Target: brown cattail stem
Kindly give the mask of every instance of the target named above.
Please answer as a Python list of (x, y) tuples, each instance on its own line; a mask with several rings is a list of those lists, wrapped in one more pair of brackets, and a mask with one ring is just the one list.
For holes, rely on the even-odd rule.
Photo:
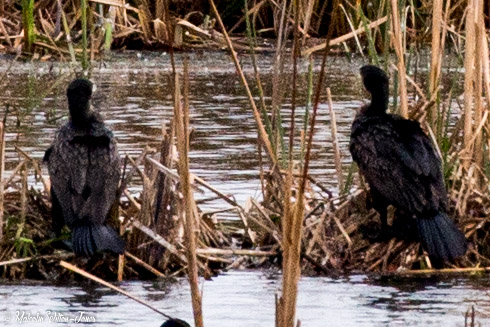
[(0, 238), (1, 240), (3, 236), (4, 214), (4, 193), (3, 174), (5, 167), (5, 127), (3, 122), (0, 122)]
[[(196, 251), (196, 237), (195, 232), (197, 229), (196, 223), (197, 215), (196, 217), (195, 203), (192, 191), (190, 178), (188, 153), (189, 149), (189, 139), (188, 126), (189, 118), (188, 93), (188, 88), (185, 87), (184, 98), (184, 106), (181, 105), (181, 101), (179, 75), (175, 74), (174, 115), (176, 122), (177, 147), (179, 155), (178, 169), (181, 183), (180, 185), (183, 198), (183, 202), (181, 215), (184, 219), (184, 231), (186, 246), (186, 253), (188, 264), (188, 277), (191, 289), (193, 311), (194, 316), (195, 327), (203, 327), (202, 304), (201, 293), (199, 289), (199, 281)], [(184, 78), (188, 79), (188, 64), (186, 59), (184, 62)], [(188, 85), (188, 80), (183, 84)]]
[(474, 79), (475, 42), (475, 0), (469, 0), (468, 3), (466, 17), (466, 31), (465, 54), (465, 58), (464, 65), (465, 69), (464, 92), (464, 137), (463, 142), (466, 150), (463, 154), (462, 162), (464, 168), (468, 169), (469, 167), (472, 156), (472, 148), (470, 144), (470, 141), (472, 137), (473, 111), (473, 103), (474, 89), (473, 85)]
[(330, 118), (331, 134), (334, 153), (335, 165), (337, 173), (339, 193), (343, 190), (344, 186), (344, 182), (342, 170), (341, 156), (337, 134), (337, 127), (335, 111), (333, 109), (333, 103), (330, 88), (327, 88), (327, 96)]
[[(439, 81), (441, 66), (442, 59), (441, 42), (441, 32), (442, 10), (443, 0), (433, 0), (432, 27), (432, 42), (431, 61), (431, 65), (429, 85), (429, 98), (431, 98), (433, 94), (439, 91)], [(437, 106), (434, 105), (429, 107), (430, 111), (430, 123), (433, 129), (437, 118)]]
[(400, 105), (401, 103), (400, 111), (400, 115), (407, 119), (408, 116), (408, 102), (406, 82), (406, 72), (404, 58), (404, 52), (402, 39), (401, 26), (398, 8), (398, 0), (391, 0), (392, 15), (393, 37), (394, 45), (398, 60), (398, 71), (399, 87)]

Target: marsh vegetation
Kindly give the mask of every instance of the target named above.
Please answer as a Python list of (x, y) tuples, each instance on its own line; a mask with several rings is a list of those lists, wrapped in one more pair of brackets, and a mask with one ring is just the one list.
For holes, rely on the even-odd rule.
[[(450, 213), (472, 245), (465, 256), (445, 266), (450, 272), (467, 271), (484, 274), (490, 264), (490, 151), (489, 123), (490, 79), (488, 44), (489, 4), (482, 0), (454, 1), (272, 1), (193, 2), (179, 1), (98, 1), (30, 1), (0, 4), (0, 50), (16, 57), (6, 63), (0, 85), (5, 92), (0, 109), (5, 118), (0, 129), (7, 145), (1, 147), (0, 172), (8, 171), (1, 179), (0, 220), (3, 235), (0, 253), (4, 278), (71, 278), (71, 273), (56, 266), (59, 260), (71, 255), (54, 251), (49, 224), (49, 183), (39, 162), (39, 146), (31, 153), (22, 146), (41, 114), (50, 133), (62, 117), (63, 98), (58, 96), (55, 105), (49, 105), (45, 97), (62, 94), (66, 81), (83, 71), (116, 97), (123, 92), (112, 90), (109, 82), (122, 77), (142, 83), (138, 96), (152, 98), (154, 105), (144, 109), (167, 111), (151, 115), (139, 128), (125, 126), (133, 108), (139, 110), (145, 101), (132, 99), (133, 93), (124, 94), (136, 105), (112, 125), (136, 136), (120, 134), (120, 142), (135, 136), (125, 157), (118, 225), (129, 246), (125, 256), (76, 261), (84, 269), (108, 278), (143, 278), (188, 272), (192, 287), (196, 322), (200, 320), (197, 275), (208, 276), (230, 268), (282, 266), (283, 292), (277, 304), (277, 326), (294, 326), (297, 285), (301, 273), (329, 275), (355, 271), (402, 274), (433, 268), (429, 257), (414, 239), (393, 238), (384, 242), (370, 242), (363, 232), (377, 222), (376, 212), (368, 207), (369, 192), (347, 152), (346, 139), (353, 114), (344, 114), (339, 108), (360, 106), (361, 85), (352, 78), (358, 66), (371, 62), (390, 72), (392, 82), (390, 111), (419, 121), (439, 153), (450, 200)], [(229, 58), (206, 62), (208, 71), (227, 72), (229, 77), (208, 81), (200, 64), (184, 65), (186, 54), (179, 54), (175, 60), (174, 52), (183, 49), (196, 53), (202, 49), (228, 49)], [(122, 68), (126, 60), (134, 63), (156, 54), (129, 53), (117, 69), (120, 58), (111, 50), (143, 49), (164, 51), (165, 70), (150, 73), (155, 67), (138, 68), (136, 74)], [(229, 87), (237, 99), (214, 98), (224, 109), (201, 120), (193, 115), (203, 93), (211, 99), (223, 88)], [(27, 59), (42, 67), (42, 73), (27, 72), (21, 99), (8, 92), (16, 75), (16, 64)], [(261, 196), (248, 200), (237, 189), (246, 183), (226, 184), (234, 168), (243, 180), (253, 180)], [(232, 153), (218, 165), (228, 162), (210, 180), (199, 172), (212, 175), (201, 154)], [(216, 131), (216, 140), (203, 152), (201, 139), (211, 138), (200, 126)], [(222, 137), (223, 129), (235, 129), (232, 142)], [(230, 117), (238, 105), (238, 118)], [(396, 212), (390, 211), (390, 220), (396, 220)], [(152, 132), (140, 132), (150, 124)], [(50, 63), (53, 59), (68, 63)]]

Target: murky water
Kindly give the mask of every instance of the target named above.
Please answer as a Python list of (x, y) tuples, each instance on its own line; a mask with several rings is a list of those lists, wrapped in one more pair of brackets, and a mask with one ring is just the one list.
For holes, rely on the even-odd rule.
[[(474, 278), (407, 279), (396, 282), (369, 279), (363, 275), (339, 279), (321, 278), (303, 278), (300, 284), (298, 316), (304, 326), (463, 326), (465, 311), (473, 304), (477, 310), (477, 320), (482, 326), (490, 324), (489, 277)], [(260, 188), (258, 175), (257, 132), (248, 101), (228, 57), (220, 52), (205, 55), (191, 54), (190, 69), (191, 126), (195, 129), (191, 152), (191, 170), (225, 193), (232, 193), (241, 204), (250, 196), (258, 196)], [(132, 53), (127, 57), (104, 64), (94, 70), (92, 79), (97, 85), (94, 104), (101, 112), (118, 139), (120, 151), (136, 157), (146, 145), (157, 146), (161, 136), (161, 125), (173, 115), (169, 79), (170, 68), (168, 55), (141, 54)], [(68, 65), (44, 63), (16, 65), (0, 83), (0, 114), (8, 104), (13, 113), (8, 116), (7, 153), (7, 170), (12, 169), (19, 160), (14, 145), (40, 159), (53, 138), (55, 130), (66, 118), (65, 88), (72, 76), (59, 77), (69, 71)], [(13, 285), (0, 283), (0, 326), (17, 326), (16, 311), (22, 311), (33, 316), (39, 313), (45, 321), (23, 325), (52, 326), (46, 315), (47, 310), (72, 317), (82, 311), (96, 317), (96, 325), (159, 326), (163, 320), (159, 315), (120, 295), (104, 289), (85, 286)], [(204, 311), (206, 326), (272, 326), (274, 321), (274, 294), (279, 290), (280, 278), (261, 272), (229, 272), (204, 283)], [(350, 125), (355, 112), (364, 98), (356, 73), (362, 61), (350, 62), (337, 57), (327, 72), (326, 85), (331, 86), (344, 165), (348, 166), (351, 160), (347, 148)], [(182, 279), (163, 288), (149, 282), (128, 282), (120, 285), (171, 315), (192, 321), (188, 284)], [(311, 172), (325, 185), (335, 191), (336, 182), (327, 105), (322, 101), (319, 112)], [(259, 61), (264, 84), (270, 86), (272, 57), (264, 54)], [(305, 87), (301, 87), (297, 123), (301, 125), (305, 107)], [(224, 203), (216, 200), (203, 208), (210, 210), (225, 207)], [(289, 104), (283, 107), (285, 126), (289, 125)], [(253, 70), (245, 57), (245, 70), (250, 77)], [(5, 63), (0, 68), (0, 75), (8, 69)], [(302, 73), (307, 70), (307, 62), (301, 64)], [(302, 85), (306, 85), (305, 75), (301, 75)]]
[[(404, 279), (402, 283), (391, 280), (375, 280), (362, 275), (357, 275), (346, 278), (335, 279), (327, 278), (302, 278), (299, 285), (298, 316), (304, 326), (464, 326), (464, 314), (473, 304), (476, 309), (476, 320), (483, 326), (490, 326), (490, 280), (455, 277), (447, 278)], [(66, 287), (26, 285), (0, 285), (0, 325), (5, 326), (18, 326), (18, 317), (39, 314), (45, 320), (41, 322), (21, 323), (28, 326), (56, 326), (48, 318), (56, 312), (71, 318), (79, 316), (81, 311), (85, 317), (95, 317), (97, 326), (132, 326), (157, 327), (163, 322), (162, 317), (149, 309), (115, 292), (102, 288), (87, 285)], [(205, 326), (228, 327), (269, 327), (274, 325), (274, 295), (280, 287), (280, 277), (261, 272), (240, 272), (226, 273), (204, 283), (203, 309)], [(189, 286), (184, 279), (175, 283), (164, 286), (149, 282), (126, 282), (119, 285), (124, 289), (141, 298), (160, 310), (192, 323), (192, 315)]]

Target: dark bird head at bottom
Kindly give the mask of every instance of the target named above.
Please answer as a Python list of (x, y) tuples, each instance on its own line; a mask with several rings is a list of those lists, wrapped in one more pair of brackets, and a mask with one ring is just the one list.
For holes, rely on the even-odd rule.
[(160, 327), (190, 327), (190, 325), (186, 322), (182, 320), (175, 318), (171, 318), (162, 324)]
[(69, 107), (70, 117), (71, 120), (74, 125), (83, 125), (90, 120), (90, 100), (92, 95), (93, 87), (93, 83), (86, 79), (80, 78), (72, 81), (69, 85), (67, 89), (67, 95)]

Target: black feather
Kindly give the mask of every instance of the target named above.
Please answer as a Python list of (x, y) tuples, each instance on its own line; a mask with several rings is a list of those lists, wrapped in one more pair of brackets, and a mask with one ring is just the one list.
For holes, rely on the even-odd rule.
[(104, 124), (100, 116), (90, 109), (90, 100), (92, 93), (92, 83), (84, 79), (76, 79), (69, 86), (67, 92), (70, 116), (70, 122), (62, 126), (57, 132), (52, 146), (46, 151), (45, 156), (52, 185), (53, 211), (53, 219), (59, 225), (61, 221), (72, 229), (72, 242), (74, 252), (79, 255), (91, 256), (98, 251), (110, 250), (120, 254), (124, 247), (124, 243), (116, 232), (105, 224), (111, 207), (116, 201), (117, 192), (120, 174), (120, 159), (113, 134)]
[(446, 215), (447, 197), (441, 170), (441, 163), (430, 140), (423, 131), (418, 122), (405, 119), (400, 116), (386, 113), (388, 104), (388, 78), (385, 72), (374, 66), (363, 66), (361, 70), (364, 86), (371, 93), (372, 101), (362, 109), (353, 122), (350, 143), (350, 151), (354, 160), (374, 193), (373, 199), (381, 203), (373, 206), (380, 212), (382, 221), (386, 219), (386, 214), (382, 207), (390, 204), (417, 218), (419, 232), (424, 246), (430, 255), (446, 260), (452, 260), (464, 254), (467, 248), (467, 243), (463, 234)]
[(43, 162), (48, 162), (49, 160), (49, 158), (53, 149), (52, 145), (51, 147), (50, 147), (46, 150), (44, 155), (43, 158)]

